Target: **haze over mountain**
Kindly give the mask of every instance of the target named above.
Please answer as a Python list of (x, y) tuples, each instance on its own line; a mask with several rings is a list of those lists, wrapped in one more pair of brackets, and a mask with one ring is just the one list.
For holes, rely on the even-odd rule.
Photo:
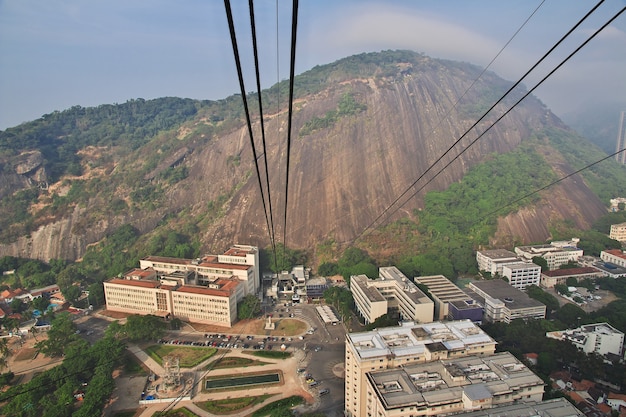
[[(339, 246), (351, 244), (407, 189), (417, 196), (379, 220), (385, 225), (404, 216), (419, 223), (426, 193), (459, 183), (471, 169), (504, 154), (526, 155), (532, 163), (548, 164), (554, 180), (603, 157), (602, 151), (573, 132), (531, 95), (467, 150), (463, 151), (525, 92), (519, 88), (442, 159), (447, 149), (513, 84), (488, 71), (474, 82), (482, 70), (470, 64), (436, 59), (406, 50), (356, 55), (309, 70), (296, 78), (287, 211), (286, 246), (313, 250), (330, 241)], [(80, 259), (88, 247), (127, 223), (145, 234), (157, 229), (174, 229), (200, 240), (203, 252), (216, 252), (235, 242), (266, 247), (270, 241), (240, 97), (236, 95), (216, 102), (169, 98), (87, 108), (76, 107), (0, 132), (0, 254), (43, 259)], [(566, 221), (583, 230), (605, 213), (607, 200), (624, 190), (625, 169), (610, 164), (609, 171), (598, 169), (574, 176), (531, 199), (497, 221), (497, 229), (490, 239), (491, 246), (550, 239), (553, 222)], [(261, 170), (267, 157), (276, 238), (282, 242), (287, 148), (287, 82), (283, 82), (279, 100), (277, 85), (264, 92), (266, 154), (262, 156), (259, 114), (253, 114), (256, 147)], [(503, 207), (514, 197), (504, 190), (498, 196)], [(480, 208), (481, 198), (477, 193), (475, 210), (480, 215), (494, 215)], [(411, 188), (412, 184), (437, 160), (438, 164)], [(517, 183), (543, 180), (519, 176)], [(473, 245), (485, 244), (475, 237)], [(515, 172), (501, 172), (514, 178)], [(494, 178), (482, 178), (487, 185)]]

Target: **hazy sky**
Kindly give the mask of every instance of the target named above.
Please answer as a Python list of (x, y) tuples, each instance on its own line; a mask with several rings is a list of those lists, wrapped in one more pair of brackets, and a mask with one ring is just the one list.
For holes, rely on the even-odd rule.
[[(123, 103), (129, 99), (173, 96), (200, 99), (219, 99), (240, 92), (223, 1), (216, 0), (0, 0), (0, 130), (39, 118), (44, 114), (78, 105), (87, 107), (110, 103)], [(410, 49), (434, 57), (465, 61), (485, 67), (540, 4), (541, 0), (404, 0), (300, 0), (297, 43), (296, 74), (356, 53), (394, 49)], [(557, 114), (575, 110), (585, 104), (626, 100), (626, 16), (625, 12), (536, 91), (536, 95)], [(516, 81), (586, 13), (597, 1), (546, 0), (490, 68), (503, 78)], [(255, 11), (263, 89), (288, 76), (291, 27), (291, 0), (256, 0)], [(529, 88), (548, 71), (626, 4), (623, 0), (606, 0), (597, 12), (557, 52), (539, 74), (523, 83)], [(246, 91), (255, 91), (247, 1), (232, 0), (238, 42), (246, 72)]]

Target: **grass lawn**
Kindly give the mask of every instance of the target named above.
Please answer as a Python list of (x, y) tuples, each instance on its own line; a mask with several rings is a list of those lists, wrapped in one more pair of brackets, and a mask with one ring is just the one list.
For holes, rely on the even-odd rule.
[(265, 394), (260, 396), (246, 397), (242, 397), (218, 400), (213, 400), (200, 403), (197, 403), (198, 406), (212, 414), (220, 415), (231, 414), (256, 405), (260, 404), (272, 396), (273, 395)]
[(254, 360), (249, 358), (235, 357), (224, 357), (208, 365), (207, 364), (207, 368), (214, 369), (219, 369), (232, 368), (253, 366), (257, 366), (269, 364), (267, 362), (263, 362), (258, 360)]
[(259, 357), (263, 357), (273, 359), (286, 359), (292, 356), (291, 352), (280, 351), (258, 350), (254, 350), (256, 351), (248, 352), (254, 355)]
[(190, 368), (195, 366), (210, 358), (216, 353), (217, 349), (204, 347), (192, 347), (172, 345), (163, 345), (160, 344), (148, 346), (145, 350), (147, 354), (161, 365), (163, 364), (163, 358), (169, 355), (175, 355), (180, 357), (179, 366), (185, 368)]
[(157, 412), (153, 414), (153, 417), (200, 417), (185, 407), (181, 407), (183, 408), (179, 408), (172, 410), (170, 410), (164, 413), (162, 412)]
[(252, 415), (252, 417), (261, 417), (270, 415), (276, 412), (281, 409), (290, 409), (304, 402), (304, 398), (299, 396), (293, 396), (286, 398), (270, 403), (256, 411)]

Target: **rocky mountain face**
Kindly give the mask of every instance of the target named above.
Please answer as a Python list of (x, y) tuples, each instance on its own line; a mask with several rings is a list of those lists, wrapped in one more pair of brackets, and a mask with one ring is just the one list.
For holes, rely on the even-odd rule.
[[(266, 150), (263, 154), (259, 118), (252, 116), (256, 150), (263, 183), (266, 159), (271, 187), (263, 186), (265, 196), (271, 195), (273, 222), (278, 242), (285, 232), (287, 247), (311, 248), (330, 239), (340, 243), (352, 242), (407, 189), (414, 197), (382, 222), (399, 218), (423, 207), (423, 196), (430, 190), (441, 190), (460, 180), (471, 167), (493, 154), (509, 152), (547, 127), (568, 129), (532, 95), (470, 147), (470, 143), (509, 107), (499, 106), (464, 137), (456, 147), (451, 146), (511, 84), (487, 72), (468, 90), (479, 70), (469, 65), (431, 59), (422, 55), (406, 53), (392, 59), (377, 57), (384, 65), (369, 63), (372, 54), (363, 55), (356, 71), (346, 71), (344, 67), (326, 67), (318, 88), (299, 93), (294, 108), (287, 186), (287, 109), (268, 109), (265, 118)], [(211, 121), (211, 115), (200, 112), (196, 118), (170, 130), (171, 139), (147, 144), (126, 157), (110, 161), (107, 170), (89, 169), (89, 177), (114, 182), (116, 173), (135, 169), (142, 185), (159, 183), (164, 187), (157, 204), (139, 207), (131, 203), (132, 190), (128, 184), (117, 183), (113, 195), (97, 195), (48, 221), (41, 220), (37, 229), (12, 241), (0, 243), (0, 254), (47, 260), (54, 258), (79, 259), (88, 246), (127, 222), (145, 234), (164, 221), (179, 222), (181, 218), (195, 219), (206, 252), (220, 250), (235, 242), (266, 247), (270, 241), (246, 124), (227, 120)], [(543, 241), (550, 237), (548, 224), (555, 219), (569, 219), (579, 228), (588, 228), (591, 222), (607, 212), (603, 204), (579, 176), (545, 194), (540, 203), (499, 219), (498, 230), (492, 241), (494, 245)], [(10, 179), (13, 190), (42, 180), (36, 151), (30, 150), (6, 161), (0, 184)], [(187, 177), (169, 186), (159, 180), (159, 173), (171, 166), (185, 166)], [(546, 145), (545, 156), (556, 172), (572, 172), (558, 152)], [(128, 202), (128, 210), (102, 210), (107, 201), (116, 199)], [(223, 127), (219, 134), (208, 135), (198, 133), (202, 126)], [(315, 69), (297, 79), (309, 83), (316, 73)], [(160, 164), (147, 164), (150, 156), (161, 155)], [(228, 122), (233, 128), (223, 129)], [(285, 198), (287, 206), (285, 227)]]

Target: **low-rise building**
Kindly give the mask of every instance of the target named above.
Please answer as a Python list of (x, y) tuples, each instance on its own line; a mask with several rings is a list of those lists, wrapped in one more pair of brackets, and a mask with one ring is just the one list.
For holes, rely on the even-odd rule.
[(457, 358), (470, 355), (481, 356), (492, 355), (495, 351), (496, 342), (474, 323), (469, 320), (459, 321), (422, 323), (406, 322), (396, 327), (387, 327), (368, 332), (350, 333), (346, 335), (345, 360), (345, 415), (350, 416), (367, 416), (366, 406), (368, 398), (366, 394), (366, 374), (375, 370), (394, 369), (420, 363)]
[(482, 320), (482, 307), (475, 303), (474, 300), (443, 275), (436, 275), (432, 276), (423, 276), (414, 278), (414, 283), (426, 286), (434, 301), (434, 316), (435, 320), (445, 320), (443, 319), (456, 320), (469, 319), (476, 322)]
[(569, 278), (573, 278), (580, 282), (585, 279), (594, 279), (602, 276), (603, 275), (597, 268), (587, 266), (589, 267), (570, 268), (564, 269), (559, 269), (551, 271), (546, 271), (541, 273), (540, 286), (546, 288), (553, 288), (555, 285), (560, 284), (565, 285)]
[(580, 350), (588, 354), (593, 353), (604, 356), (610, 354), (622, 357), (624, 341), (624, 333), (616, 329), (607, 323), (597, 323), (584, 325), (577, 328), (560, 331), (548, 332), (546, 336), (553, 339), (568, 341)]
[(489, 273), (493, 276), (502, 275), (502, 269), (504, 265), (516, 263), (520, 262), (520, 258), (516, 253), (503, 249), (493, 249), (487, 250), (477, 251), (476, 256), (479, 271), (484, 271)]
[(626, 242), (626, 222), (623, 223), (610, 225), (612, 226), (611, 227), (609, 237), (612, 239), (617, 240), (621, 242)]
[(488, 322), (502, 322), (509, 323), (513, 320), (520, 318), (527, 319), (541, 319), (545, 318), (546, 312), (546, 306), (542, 303), (529, 297), (526, 293), (513, 287), (502, 280), (495, 279), (493, 280), (472, 281), (465, 290), (473, 299), (483, 306), (484, 310), (484, 320)]
[(600, 257), (604, 262), (612, 264), (622, 268), (626, 268), (626, 255), (622, 250), (618, 249), (612, 249), (608, 250), (602, 251), (601, 250)]
[(384, 314), (396, 315), (402, 320), (429, 322), (433, 321), (434, 307), (433, 301), (423, 293), (420, 289), (395, 267), (379, 267), (379, 279), (370, 279), (364, 275), (355, 276), (351, 277), (350, 289), (353, 295), (357, 310), (367, 323), (371, 323)]
[(412, 364), (389, 370), (374, 370), (366, 373), (366, 401), (362, 416), (398, 417), (444, 415), (481, 410), (487, 415), (487, 410), (500, 405), (521, 402), (537, 402), (542, 400), (544, 389), (544, 382), (509, 352), (502, 352), (487, 356), (469, 356), (418, 364)]
[(579, 258), (583, 256), (583, 250), (576, 247), (580, 239), (574, 238), (569, 241), (554, 241), (549, 244), (539, 245), (520, 246), (515, 248), (515, 252), (523, 261), (532, 262), (533, 257), (540, 257), (546, 260), (549, 270), (554, 270), (560, 268), (560, 266), (569, 262), (576, 262)]
[(520, 262), (512, 264), (504, 265), (502, 275), (508, 279), (509, 284), (515, 288), (522, 290), (531, 285), (539, 285), (541, 274), (541, 267), (531, 262)]

